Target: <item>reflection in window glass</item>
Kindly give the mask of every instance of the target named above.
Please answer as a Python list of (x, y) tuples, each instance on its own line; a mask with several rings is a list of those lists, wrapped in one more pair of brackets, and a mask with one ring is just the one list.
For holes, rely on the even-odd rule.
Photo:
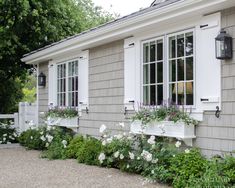
[(156, 105), (156, 86), (155, 85), (151, 85), (150, 88), (150, 105)]
[(159, 61), (163, 60), (163, 40), (158, 40), (157, 43), (157, 60)]
[[(184, 32), (186, 33), (179, 34), (168, 38), (169, 52), (169, 57), (168, 55), (169, 60), (168, 64), (169, 70), (169, 97), (171, 101), (172, 101), (178, 105), (194, 105), (194, 91), (193, 87), (194, 83), (194, 49), (193, 32)], [(174, 54), (175, 50), (177, 55), (175, 56)], [(176, 47), (176, 49), (174, 49), (174, 48), (174, 43)], [(176, 41), (174, 40), (177, 39)]]
[(150, 44), (146, 43), (144, 45), (143, 53), (143, 57), (144, 63), (149, 62), (149, 45)]
[(151, 42), (150, 45), (150, 62), (154, 62), (156, 59), (156, 46), (155, 42)]

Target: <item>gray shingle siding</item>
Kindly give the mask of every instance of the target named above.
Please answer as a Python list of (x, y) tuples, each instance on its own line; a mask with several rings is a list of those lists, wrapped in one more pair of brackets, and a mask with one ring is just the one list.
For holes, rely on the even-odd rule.
[[(197, 138), (194, 144), (199, 147), (205, 155), (210, 156), (223, 153), (230, 152), (235, 150), (235, 53), (234, 54), (233, 59), (222, 62), (221, 67), (221, 78), (222, 78), (221, 82), (222, 92), (221, 90), (222, 98), (222, 106), (221, 115), (219, 119), (215, 118), (214, 112), (205, 112), (204, 117), (204, 121), (197, 127), (196, 132)], [(235, 7), (228, 9), (222, 11), (222, 28), (226, 30), (233, 38), (233, 44), (235, 44)], [(235, 52), (235, 47), (233, 51)]]
[(95, 136), (99, 136), (99, 128), (101, 124), (105, 124), (109, 129), (115, 133), (119, 130), (119, 126), (115, 126), (120, 122), (126, 122), (124, 114), (124, 107), (123, 103), (124, 99), (124, 47), (123, 49), (124, 41), (120, 40), (101, 46), (94, 48), (89, 50), (89, 114), (83, 113), (80, 119), (79, 133), (92, 135)]
[[(38, 109), (39, 111), (39, 117), (43, 117), (42, 116), (40, 113), (41, 112), (46, 112), (48, 109), (48, 77), (49, 79), (48, 74), (48, 62), (43, 62), (45, 63), (40, 63), (38, 69), (39, 73), (42, 72), (46, 75), (46, 86), (43, 88), (39, 88), (38, 91), (38, 95), (39, 109)], [(40, 118), (39, 119), (39, 123), (42, 123), (42, 119)]]

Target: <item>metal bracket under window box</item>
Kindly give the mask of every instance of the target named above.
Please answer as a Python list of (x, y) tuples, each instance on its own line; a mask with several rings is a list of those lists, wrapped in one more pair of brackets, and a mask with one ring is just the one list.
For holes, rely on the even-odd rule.
[(79, 110), (80, 112), (85, 111), (87, 115), (89, 112), (88, 104), (84, 102), (79, 102)]

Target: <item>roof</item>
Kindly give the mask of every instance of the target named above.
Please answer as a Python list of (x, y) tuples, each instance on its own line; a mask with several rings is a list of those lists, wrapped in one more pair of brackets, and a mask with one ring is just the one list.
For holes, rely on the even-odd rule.
[[(163, 7), (183, 0), (155, 0), (151, 5), (150, 7), (142, 9), (138, 11), (128, 15), (114, 20), (104, 24), (98, 26), (86, 31), (80, 33), (66, 38), (61, 40), (45, 46), (36, 50), (32, 51), (31, 52), (24, 55), (23, 57), (26, 57), (33, 54), (43, 50), (49, 48), (53, 46), (55, 46), (66, 41), (71, 40), (85, 34), (93, 32), (100, 29), (101, 28), (112, 25), (113, 24), (121, 22), (129, 19), (151, 11), (154, 11)], [(160, 1), (162, 2), (159, 2)]]

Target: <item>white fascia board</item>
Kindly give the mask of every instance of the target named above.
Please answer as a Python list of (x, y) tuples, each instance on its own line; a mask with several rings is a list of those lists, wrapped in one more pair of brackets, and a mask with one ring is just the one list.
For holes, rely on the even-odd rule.
[(48, 60), (54, 56), (63, 53), (70, 51), (76, 50), (89, 47), (93, 47), (97, 42), (106, 40), (111, 39), (124, 34), (144, 27), (151, 24), (160, 22), (166, 20), (171, 19), (177, 16), (182, 15), (208, 7), (215, 5), (220, 4), (227, 1), (232, 1), (230, 0), (183, 0), (171, 5), (164, 7), (160, 8), (156, 11), (151, 11), (122, 21), (105, 26), (93, 31), (87, 33), (66, 41), (60, 43), (54, 46), (45, 49), (20, 59), (28, 64), (33, 64), (37, 63), (41, 61)]

